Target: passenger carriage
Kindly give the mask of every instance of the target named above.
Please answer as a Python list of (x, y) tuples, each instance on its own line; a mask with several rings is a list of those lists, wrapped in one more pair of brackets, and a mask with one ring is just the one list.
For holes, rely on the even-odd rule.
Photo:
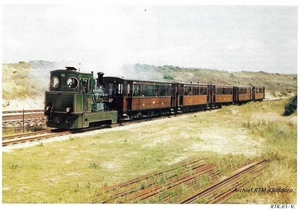
[(209, 104), (209, 100), (208, 102), (209, 96), (208, 86), (207, 84), (193, 83), (191, 82), (190, 84), (182, 83), (178, 83), (177, 86), (177, 108), (178, 112), (200, 111), (201, 110), (207, 109), (207, 108)]
[(104, 77), (105, 90), (108, 94), (109, 98), (112, 102), (108, 104), (110, 109), (114, 109), (118, 111), (119, 120), (125, 120), (144, 117), (150, 117), (160, 115), (166, 115), (174, 113), (175, 101), (175, 84), (166, 82), (143, 81), (137, 80), (133, 80), (114, 77)]
[(251, 95), (253, 94), (252, 89), (249, 85), (249, 87), (241, 87), (235, 86), (233, 90), (234, 90), (234, 103), (237, 104), (242, 104), (247, 102), (252, 101), (253, 96)]
[(252, 100), (255, 101), (263, 101), (261, 100), (265, 99), (265, 87), (259, 86), (253, 86), (252, 89)]
[(211, 108), (220, 108), (223, 106), (221, 105), (226, 105), (233, 104), (234, 100), (233, 93), (233, 86), (225, 85), (217, 85), (211, 84), (208, 86), (209, 92), (209, 102), (211, 106)]

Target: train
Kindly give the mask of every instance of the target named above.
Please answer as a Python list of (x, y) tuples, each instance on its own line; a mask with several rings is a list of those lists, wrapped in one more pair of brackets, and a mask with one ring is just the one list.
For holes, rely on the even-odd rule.
[(175, 82), (126, 79), (118, 77), (106, 77), (103, 72), (98, 72), (96, 78), (94, 78), (94, 72), (86, 73), (78, 71), (75, 67), (67, 67), (64, 69), (59, 69), (50, 71), (50, 81), (49, 90), (45, 92), (45, 105), (44, 114), (46, 118), (47, 127), (59, 129), (79, 129), (97, 126), (105, 124), (121, 123), (125, 121), (158, 116), (168, 116), (190, 112), (220, 108), (224, 105), (237, 105), (253, 101), (263, 101), (265, 98), (265, 87), (261, 86), (236, 86), (212, 84)]

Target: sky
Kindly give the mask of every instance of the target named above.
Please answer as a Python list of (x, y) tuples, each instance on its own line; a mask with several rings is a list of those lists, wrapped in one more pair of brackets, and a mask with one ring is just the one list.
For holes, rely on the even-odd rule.
[(297, 34), (298, 20), (297, 5), (229, 5), (213, 5), (172, 3), (175, 1), (169, 1), (169, 3), (161, 4), (100, 4), (2, 4), (2, 63), (13, 63), (21, 61), (44, 60), (64, 63), (62, 67), (71, 65), (83, 68), (94, 70), (111, 71), (115, 69), (120, 69), (122, 65), (136, 63), (160, 66), (170, 65), (188, 68), (203, 68), (230, 71), (262, 71), (270, 73), (297, 73)]

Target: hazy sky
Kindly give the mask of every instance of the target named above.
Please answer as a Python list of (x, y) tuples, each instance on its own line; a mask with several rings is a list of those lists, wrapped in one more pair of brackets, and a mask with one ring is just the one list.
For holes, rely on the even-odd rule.
[(127, 64), (171, 65), (183, 67), (205, 68), (230, 71), (263, 71), (273, 73), (297, 73), (297, 6), (241, 6), (217, 5), (213, 6), (197, 5), (108, 5), (98, 4), (94, 5), (80, 4), (56, 5), (46, 4), (38, 5), (20, 4), (8, 5), (4, 4), (2, 8), (2, 57), (2, 61), (6, 63), (36, 60), (42, 60), (62, 62), (66, 65), (78, 65), (79, 62), (83, 67), (106, 71)]

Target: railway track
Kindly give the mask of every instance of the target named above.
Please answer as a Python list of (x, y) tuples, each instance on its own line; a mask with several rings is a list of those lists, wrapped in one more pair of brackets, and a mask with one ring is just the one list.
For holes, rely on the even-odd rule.
[(255, 162), (245, 166), (242, 168), (236, 171), (230, 176), (209, 187), (190, 196), (177, 203), (184, 204), (189, 204), (196, 203), (200, 202), (213, 204), (214, 203), (222, 203), (234, 195), (236, 190), (244, 186), (248, 183), (253, 180), (257, 177), (263, 173), (259, 172), (269, 164), (265, 160), (262, 160)]
[(8, 114), (14, 114), (19, 113), (20, 114), (24, 112), (25, 113), (39, 112), (43, 112), (45, 110), (41, 109), (35, 109), (33, 110), (17, 110), (3, 111), (2, 112), (3, 115)]
[(81, 133), (94, 130), (113, 127), (117, 126), (119, 124), (114, 124), (110, 126), (108, 125), (103, 125), (101, 126), (88, 128), (75, 130), (66, 130), (68, 131), (60, 130), (46, 130), (33, 132), (23, 133), (5, 136), (2, 137), (2, 147), (17, 144), (42, 140), (54, 137), (72, 134)]
[(31, 118), (41, 118), (45, 117), (44, 115), (44, 111), (42, 109), (38, 109), (36, 110), (24, 110), (6, 111), (2, 111), (2, 121), (6, 121), (21, 120), (24, 118), (22, 117)]
[(267, 162), (262, 160), (248, 164), (234, 171), (230, 176), (226, 177), (217, 172), (215, 166), (206, 164), (204, 160), (191, 160), (182, 162), (155, 173), (145, 175), (123, 183), (101, 189), (97, 195), (92, 198), (92, 203), (174, 203), (178, 204), (207, 203), (223, 203), (231, 197), (236, 194), (236, 189), (240, 188), (252, 181), (260, 175), (263, 168), (267, 167)]
[(2, 137), (2, 147), (11, 145), (23, 143), (28, 142), (38, 141), (41, 140), (58, 136), (62, 136), (65, 135), (70, 134), (70, 131), (54, 132), (52, 132), (49, 130), (45, 131), (41, 131), (29, 133), (19, 134), (15, 135), (7, 136)]

